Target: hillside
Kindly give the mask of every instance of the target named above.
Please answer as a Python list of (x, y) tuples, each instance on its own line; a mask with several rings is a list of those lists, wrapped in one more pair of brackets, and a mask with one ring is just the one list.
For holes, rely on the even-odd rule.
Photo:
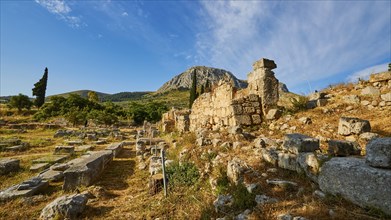
[(231, 72), (221, 69), (214, 68), (210, 67), (200, 66), (196, 66), (190, 68), (184, 72), (176, 76), (167, 82), (163, 84), (163, 86), (156, 91), (160, 93), (172, 90), (190, 89), (192, 82), (192, 72), (196, 70), (197, 82), (198, 85), (204, 85), (208, 80), (211, 85), (215, 85), (221, 80), (232, 83), (235, 87), (242, 88), (246, 87), (247, 83), (243, 80), (237, 79)]
[[(87, 98), (88, 96), (88, 92), (93, 91), (91, 90), (78, 90), (76, 91), (75, 91), (64, 93), (54, 95), (46, 97), (48, 99), (53, 96), (61, 96), (66, 98), (67, 97), (71, 94), (75, 94), (79, 95), (84, 98)], [(103, 93), (95, 91), (97, 94), (99, 98), (100, 99), (102, 100), (104, 98), (111, 95), (112, 94)]]

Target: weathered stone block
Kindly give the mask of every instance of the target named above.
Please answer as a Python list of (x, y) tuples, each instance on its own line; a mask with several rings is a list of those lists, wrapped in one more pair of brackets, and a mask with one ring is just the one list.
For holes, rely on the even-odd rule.
[(235, 116), (235, 117), (237, 121), (238, 125), (251, 125), (251, 119), (249, 115), (237, 115), (239, 116)]
[(16, 159), (1, 159), (0, 162), (0, 175), (4, 175), (9, 173), (18, 171), (20, 168), (20, 160)]
[(30, 168), (30, 171), (35, 172), (41, 171), (45, 169), (49, 168), (50, 164), (48, 163), (37, 163), (33, 164)]
[(317, 105), (318, 107), (322, 107), (327, 105), (328, 101), (327, 99), (318, 99), (317, 101)]
[(376, 88), (371, 86), (369, 86), (365, 88), (361, 91), (361, 95), (366, 95), (375, 96), (380, 95), (380, 93), (379, 89)]
[(259, 96), (255, 94), (249, 94), (247, 97), (250, 102), (258, 102), (259, 104)]
[(280, 152), (279, 154), (278, 152), (278, 167), (294, 171), (301, 173), (302, 172), (301, 168), (297, 162), (297, 156), (296, 154), (288, 153), (284, 153)]
[(255, 70), (259, 68), (264, 68), (272, 70), (273, 69), (277, 68), (277, 66), (273, 60), (270, 60), (268, 59), (263, 58), (257, 61), (253, 64), (253, 69)]
[(39, 174), (39, 178), (40, 177), (44, 180), (51, 182), (51, 181), (55, 182), (63, 180), (64, 176), (62, 171), (58, 171), (49, 169)]
[(276, 166), (278, 165), (278, 153), (276, 149), (271, 148), (267, 149), (268, 148), (263, 148), (260, 150), (261, 154), (263, 160)]
[(252, 122), (254, 125), (258, 125), (262, 123), (262, 119), (260, 115), (253, 115), (251, 116)]
[(49, 185), (47, 181), (43, 181), (40, 177), (35, 177), (33, 178), (25, 181), (20, 184), (15, 185), (3, 191), (0, 191), (0, 201), (3, 201), (13, 199), (19, 197), (28, 197), (36, 194), (37, 193), (42, 191), (48, 187)]
[(54, 154), (74, 154), (74, 146), (56, 146), (54, 152)]
[(114, 159), (115, 158), (122, 152), (123, 148), (123, 147), (122, 143), (114, 143), (110, 144), (107, 148), (106, 146), (105, 150), (109, 150), (112, 151), (113, 155)]
[(64, 180), (63, 189), (67, 191), (72, 190), (81, 185), (88, 186), (92, 184), (99, 176), (104, 170), (109, 162), (111, 162), (113, 158), (113, 154), (112, 151), (98, 151), (93, 153), (88, 157), (84, 158), (80, 161), (74, 164), (68, 169), (64, 173)]
[(95, 148), (91, 145), (84, 145), (80, 146), (76, 146), (74, 150), (76, 152), (83, 152), (92, 150)]
[(239, 115), (243, 114), (243, 109), (241, 105), (232, 105), (233, 110), (233, 114), (235, 115)]
[(319, 149), (319, 139), (313, 138), (302, 134), (294, 133), (293, 134), (289, 134), (285, 135), (285, 138), (283, 144), (283, 149), (294, 154), (298, 154), (300, 152), (314, 152), (314, 151)]
[(236, 184), (237, 184), (243, 181), (243, 175), (245, 171), (246, 171), (248, 167), (246, 163), (238, 158), (235, 157), (235, 158), (228, 162), (227, 167), (227, 176), (229, 180)]
[(369, 132), (371, 131), (371, 127), (369, 121), (357, 118), (343, 117), (341, 117), (339, 121), (338, 130), (338, 134), (346, 136), (348, 135), (355, 134), (360, 134), (365, 132)]
[(276, 120), (281, 117), (282, 113), (282, 111), (278, 109), (270, 109), (267, 114), (266, 117), (267, 120)]
[(360, 155), (361, 149), (361, 148), (357, 142), (348, 141), (340, 140), (329, 140), (328, 145), (328, 152), (330, 155), (341, 156)]
[(366, 149), (366, 163), (371, 166), (373, 167), (386, 168), (391, 169), (391, 140), (390, 136), (385, 138), (377, 138), (373, 139), (367, 144)]
[(386, 102), (391, 102), (391, 92), (381, 95), (381, 99)]
[(374, 168), (366, 164), (364, 159), (354, 158), (348, 157), (344, 158), (336, 157), (327, 162), (323, 165), (319, 175), (319, 186), (322, 191), (341, 196), (357, 205), (364, 207), (369, 207), (379, 209), (391, 216), (391, 170)]
[(75, 194), (71, 195), (67, 195), (60, 197), (56, 199), (52, 202), (47, 205), (42, 211), (40, 217), (40, 219), (48, 220), (51, 219), (77, 219), (84, 209), (88, 200), (88, 196), (85, 194)]
[(251, 114), (255, 113), (255, 108), (253, 107), (244, 107), (244, 113), (247, 114)]

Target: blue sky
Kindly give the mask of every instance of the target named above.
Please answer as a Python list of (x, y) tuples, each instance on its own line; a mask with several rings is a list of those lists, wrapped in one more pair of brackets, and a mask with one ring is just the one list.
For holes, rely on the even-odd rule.
[(47, 91), (48, 95), (83, 89), (89, 89), (107, 93), (115, 93), (125, 91), (153, 91), (158, 89), (163, 83), (192, 66), (199, 65), (210, 66), (229, 70), (239, 78), (245, 79), (252, 68), (252, 63), (263, 57), (275, 60), (278, 67), (275, 72), (278, 79), (287, 84), (288, 88), (294, 92), (306, 94), (312, 90), (323, 88), (331, 84), (355, 80), (374, 72), (386, 70), (391, 58), (391, 1), (118, 1), (114, 0), (98, 1), (71, 1), (51, 0), (7, 1), (1, 0), (1, 80), (0, 96), (22, 93), (31, 96), (32, 85), (42, 77), (45, 66), (50, 70)]

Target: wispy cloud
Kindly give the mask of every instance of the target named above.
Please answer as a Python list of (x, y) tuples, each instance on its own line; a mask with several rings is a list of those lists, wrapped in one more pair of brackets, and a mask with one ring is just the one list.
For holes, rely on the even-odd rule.
[(129, 15), (128, 14), (127, 12), (123, 12), (121, 15), (125, 17)]
[(241, 78), (246, 78), (246, 74), (251, 70), (251, 64), (262, 57), (274, 59), (278, 67), (275, 72), (280, 80), (287, 83), (289, 87), (297, 87), (305, 84), (309, 81), (317, 81), (341, 74), (347, 74), (374, 64), (385, 59), (391, 59), (391, 22), (390, 1), (360, 2), (340, 2), (332, 1), (310, 2), (228, 1), (209, 2), (202, 2), (202, 18), (206, 28), (199, 31), (196, 44), (197, 54), (201, 61), (210, 65), (225, 68), (232, 71)]
[(72, 10), (68, 4), (65, 1), (61, 0), (35, 0), (35, 2), (39, 4), (43, 7), (47, 9), (50, 13), (55, 14), (59, 19), (63, 20), (69, 25), (74, 28), (79, 28), (83, 26), (86, 26), (86, 24), (82, 22), (81, 18), (78, 16), (74, 16), (69, 14), (73, 11)]
[(352, 82), (357, 82), (359, 78), (360, 79), (368, 79), (371, 74), (376, 73), (382, 72), (387, 70), (388, 68), (388, 63), (385, 63), (383, 64), (372, 66), (356, 72), (350, 75), (346, 78), (347, 81)]

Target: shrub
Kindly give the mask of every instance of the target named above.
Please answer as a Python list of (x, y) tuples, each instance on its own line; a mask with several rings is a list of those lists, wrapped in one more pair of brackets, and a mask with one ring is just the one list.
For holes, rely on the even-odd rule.
[(296, 113), (297, 112), (306, 110), (308, 99), (309, 98), (302, 96), (300, 96), (296, 98), (293, 98), (290, 100), (292, 104), (292, 105), (291, 109), (289, 109), (292, 113)]
[(179, 162), (175, 162), (169, 166), (166, 171), (169, 182), (171, 184), (174, 186), (190, 186), (194, 184), (198, 181), (199, 177), (199, 173), (197, 168), (193, 163), (185, 162), (181, 164), (177, 163)]

